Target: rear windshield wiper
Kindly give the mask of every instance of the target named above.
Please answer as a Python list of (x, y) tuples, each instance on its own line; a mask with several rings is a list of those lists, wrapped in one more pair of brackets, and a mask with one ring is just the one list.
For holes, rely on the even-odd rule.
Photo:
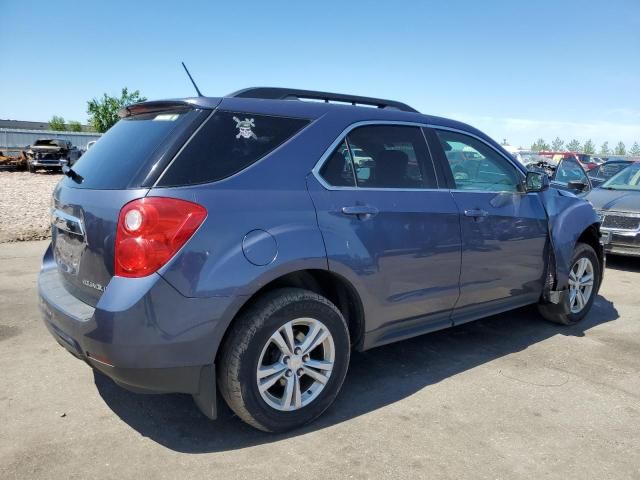
[(69, 165), (63, 165), (62, 167), (62, 171), (63, 173), (74, 181), (78, 183), (82, 183), (83, 179), (84, 178), (72, 169), (74, 168), (67, 166)]

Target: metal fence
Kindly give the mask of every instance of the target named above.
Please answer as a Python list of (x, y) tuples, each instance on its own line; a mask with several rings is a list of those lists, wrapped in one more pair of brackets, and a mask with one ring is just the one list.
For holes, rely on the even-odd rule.
[(70, 141), (75, 146), (79, 148), (85, 148), (88, 142), (93, 140), (97, 140), (101, 137), (101, 133), (89, 132), (53, 131), (49, 130), (32, 130), (18, 129), (0, 128), (0, 152), (4, 149), (22, 149), (40, 139), (60, 139)]

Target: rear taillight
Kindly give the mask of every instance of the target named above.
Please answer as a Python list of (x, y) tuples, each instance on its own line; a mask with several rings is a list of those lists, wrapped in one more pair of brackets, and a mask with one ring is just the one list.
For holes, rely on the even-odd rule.
[(198, 204), (173, 198), (155, 197), (147, 197), (127, 203), (120, 211), (117, 230), (115, 249), (115, 275), (123, 277), (144, 277), (158, 270), (180, 249), (199, 227), (207, 216), (206, 209)]

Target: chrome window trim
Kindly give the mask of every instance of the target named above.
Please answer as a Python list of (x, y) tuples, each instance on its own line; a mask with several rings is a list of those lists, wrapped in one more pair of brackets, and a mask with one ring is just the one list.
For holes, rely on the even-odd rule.
[(526, 170), (523, 165), (519, 164), (515, 159), (510, 158), (498, 150), (492, 145), (488, 142), (482, 138), (472, 133), (467, 131), (444, 126), (432, 125), (427, 125), (427, 127), (436, 130), (443, 130), (450, 131), (461, 134), (469, 136), (476, 139), (485, 144), (485, 145), (507, 161), (512, 166), (522, 175), (523, 179), (526, 177)]
[(440, 188), (438, 181), (438, 177), (435, 168), (435, 160), (431, 151), (428, 140), (422, 131), (421, 131), (431, 158), (431, 161), (438, 188), (411, 188), (357, 187), (357, 176), (355, 178), (356, 186), (334, 186), (330, 185), (324, 180), (320, 174), (320, 170), (329, 157), (341, 142), (345, 140), (349, 133), (355, 129), (363, 126), (376, 125), (406, 126), (422, 128), (429, 128), (450, 131), (470, 136), (483, 143), (511, 164), (524, 180), (525, 176), (524, 166), (517, 164), (515, 160), (509, 158), (499, 151), (484, 139), (470, 132), (464, 130), (432, 124), (417, 122), (382, 120), (357, 121), (349, 125), (341, 132), (325, 151), (314, 166), (311, 172), (318, 182), (327, 190), (343, 190), (412, 192), (421, 191), (442, 191), (476, 193), (505, 193), (524, 194), (525, 192), (470, 190), (465, 190)]

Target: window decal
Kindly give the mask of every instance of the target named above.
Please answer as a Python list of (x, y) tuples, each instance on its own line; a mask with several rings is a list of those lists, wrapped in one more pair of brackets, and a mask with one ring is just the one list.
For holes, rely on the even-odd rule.
[(242, 121), (238, 118), (234, 116), (233, 119), (236, 123), (236, 128), (238, 129), (238, 133), (235, 138), (237, 139), (242, 138), (248, 139), (250, 138), (257, 139), (257, 137), (251, 128), (255, 128), (254, 118), (250, 119), (246, 118)]

